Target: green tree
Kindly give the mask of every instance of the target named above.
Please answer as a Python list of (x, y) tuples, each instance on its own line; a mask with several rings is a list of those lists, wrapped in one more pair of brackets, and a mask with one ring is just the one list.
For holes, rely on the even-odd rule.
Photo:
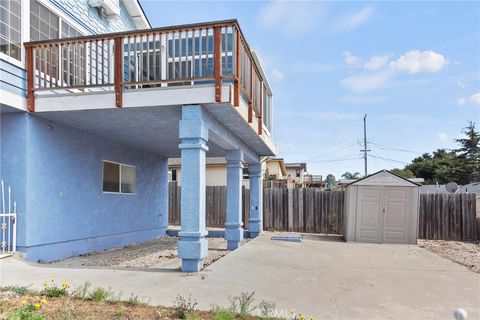
[(404, 178), (414, 178), (415, 176), (415, 174), (411, 171), (410, 170), (405, 168), (403, 169), (397, 168), (393, 168), (395, 169), (389, 170), (393, 173)]
[(334, 191), (338, 189), (338, 187), (336, 179), (334, 175), (329, 173), (325, 179), (325, 189), (329, 191)]
[(458, 161), (465, 175), (469, 178), (470, 182), (479, 181), (480, 179), (480, 133), (475, 130), (475, 123), (470, 120), (467, 127), (463, 128), (462, 133), (466, 137), (454, 140), (460, 145), (459, 149), (455, 150), (458, 154)]
[(354, 180), (355, 179), (359, 179), (360, 177), (360, 173), (358, 172), (353, 173), (349, 172), (345, 172), (342, 176), (342, 178)]

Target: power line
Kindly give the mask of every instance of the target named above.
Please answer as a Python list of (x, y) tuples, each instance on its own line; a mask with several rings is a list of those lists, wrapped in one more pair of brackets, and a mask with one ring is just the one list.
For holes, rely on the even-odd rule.
[(311, 161), (308, 163), (319, 163), (338, 162), (343, 161), (356, 160), (363, 159), (363, 157), (358, 157), (354, 158), (348, 158), (340, 159), (324, 160)]
[(320, 157), (324, 157), (346, 149), (352, 147), (356, 145), (356, 143), (354, 143), (346, 146), (327, 153), (318, 155), (305, 160), (304, 162), (311, 162), (309, 161)]
[(376, 148), (383, 150), (387, 150), (403, 152), (411, 153), (415, 154), (419, 154), (422, 152), (419, 152), (411, 150), (397, 148), (393, 148), (385, 146), (372, 142), (369, 142), (372, 144), (376, 146), (378, 147)]

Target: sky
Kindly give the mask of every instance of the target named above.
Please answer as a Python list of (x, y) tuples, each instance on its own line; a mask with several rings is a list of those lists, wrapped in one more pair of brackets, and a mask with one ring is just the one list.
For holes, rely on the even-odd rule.
[(456, 149), (454, 139), (459, 138), (461, 130), (472, 120), (480, 127), (480, 2), (319, 2), (283, 1), (201, 2), (140, 0), (153, 28), (154, 27), (237, 18), (249, 45), (258, 52), (274, 95), (274, 138), (278, 148), (278, 156), (284, 158), (286, 162), (306, 162), (308, 172), (325, 176), (332, 172), (338, 179), (345, 172), (364, 172), (364, 163), (361, 152), (363, 140), (363, 116), (367, 113), (368, 159), (368, 172), (401, 167), (419, 155), (441, 148)]

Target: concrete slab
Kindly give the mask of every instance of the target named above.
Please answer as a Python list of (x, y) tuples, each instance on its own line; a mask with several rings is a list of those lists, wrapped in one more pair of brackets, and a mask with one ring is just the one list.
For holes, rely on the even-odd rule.
[(480, 275), (416, 246), (344, 243), (335, 238), (308, 235), (299, 243), (270, 240), (272, 233), (267, 233), (244, 245), (197, 274), (183, 274), (179, 272), (163, 270), (159, 272), (49, 267), (26, 263), (17, 259), (0, 260), (0, 285), (34, 285), (40, 289), (43, 281), (55, 277), (60, 281), (69, 281), (77, 286), (88, 280), (95, 286), (109, 287), (127, 298), (133, 293), (150, 304), (171, 305), (177, 294), (186, 295), (190, 294), (198, 300), (200, 308), (207, 309), (213, 304), (228, 306), (228, 295), (237, 295), (244, 291), (254, 291), (257, 302), (263, 299), (276, 301), (278, 315), (286, 316), (291, 309), (322, 319), (453, 319), (453, 311), (460, 307), (468, 311), (470, 319), (480, 319)]

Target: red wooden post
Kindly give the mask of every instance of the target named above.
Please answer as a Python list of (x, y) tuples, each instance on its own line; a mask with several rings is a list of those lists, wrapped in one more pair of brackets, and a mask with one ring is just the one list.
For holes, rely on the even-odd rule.
[(240, 67), (240, 48), (241, 44), (240, 39), (240, 33), (238, 29), (239, 28), (235, 28), (236, 32), (236, 50), (235, 54), (236, 60), (236, 68), (235, 72), (234, 89), (234, 105), (235, 107), (239, 107), (239, 95), (240, 95), (239, 91), (239, 87)]
[(115, 37), (114, 40), (114, 81), (115, 99), (115, 103), (116, 107), (122, 107), (123, 103), (122, 85), (123, 73), (123, 37)]
[(250, 74), (249, 97), (248, 116), (248, 122), (251, 123), (253, 122), (253, 60), (250, 60)]
[(258, 119), (258, 133), (260, 136), (263, 132), (263, 82), (261, 81), (259, 81), (260, 85), (260, 103)]
[(26, 67), (27, 75), (26, 73), (27, 79), (27, 95), (28, 111), (30, 112), (34, 112), (35, 110), (34, 83), (34, 73), (35, 75), (34, 65), (33, 46), (27, 46), (26, 49)]
[(221, 32), (221, 26), (215, 26), (214, 29), (214, 66), (215, 88), (215, 98), (216, 102), (221, 102), (221, 91), (222, 87), (221, 72), (221, 53), (222, 55), (221, 48), (222, 41)]

